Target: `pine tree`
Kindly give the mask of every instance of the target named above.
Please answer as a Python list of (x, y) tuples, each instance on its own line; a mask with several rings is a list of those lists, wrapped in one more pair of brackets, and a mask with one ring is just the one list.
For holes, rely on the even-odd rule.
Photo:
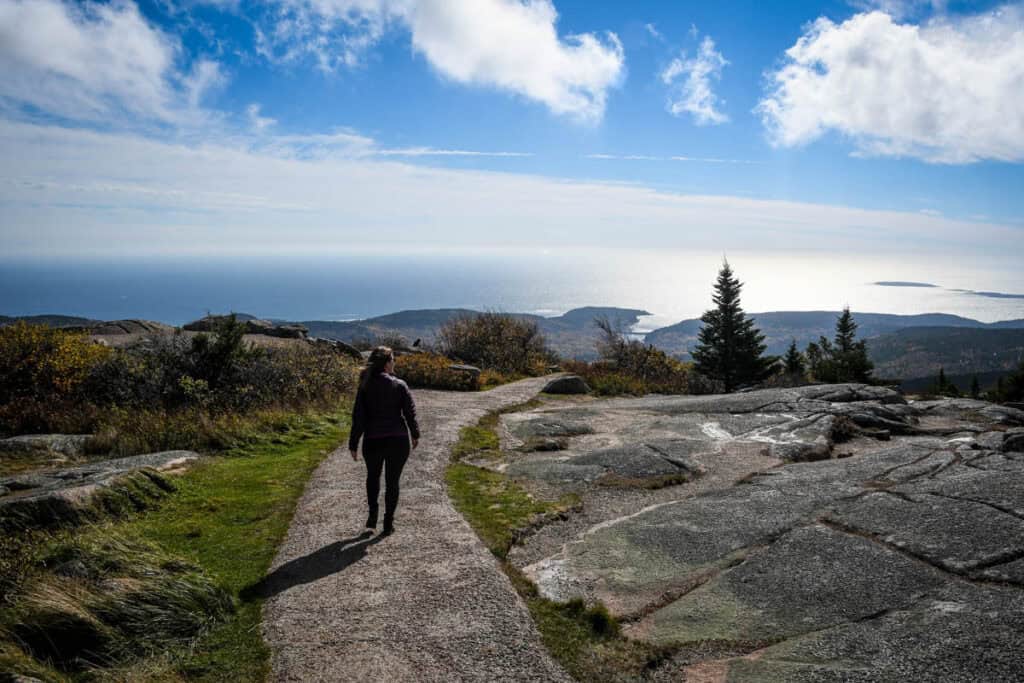
[(784, 358), (785, 372), (790, 375), (802, 377), (805, 373), (806, 369), (803, 355), (798, 351), (795, 339), (792, 339), (791, 343)]
[(932, 393), (943, 396), (959, 397), (960, 393), (956, 385), (949, 381), (944, 371), (944, 368), (940, 367), (939, 373), (935, 385), (933, 385)]
[(697, 372), (712, 379), (721, 380), (727, 393), (739, 386), (759, 381), (768, 374), (770, 361), (762, 356), (765, 350), (764, 337), (754, 325), (754, 321), (746, 317), (740, 305), (740, 292), (743, 285), (734, 277), (728, 262), (724, 261), (716, 281), (713, 302), (717, 307), (706, 312), (701, 319), (704, 324), (698, 335), (698, 344), (692, 353)]
[[(812, 373), (817, 380), (828, 382), (869, 382), (873, 364), (868, 357), (866, 341), (856, 341), (857, 325), (847, 305), (837, 320), (835, 336), (833, 342), (821, 336), (816, 349), (821, 358), (812, 364)], [(809, 345), (808, 350), (809, 358), (811, 350)]]
[(970, 389), (970, 396), (975, 399), (979, 398), (980, 394), (980, 388), (979, 381), (976, 374), (972, 378)]

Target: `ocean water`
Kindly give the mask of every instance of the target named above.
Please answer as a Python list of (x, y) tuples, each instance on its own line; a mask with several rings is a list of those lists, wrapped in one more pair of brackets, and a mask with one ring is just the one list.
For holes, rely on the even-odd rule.
[[(407, 309), (457, 307), (555, 315), (582, 305), (605, 305), (644, 309), (650, 313), (635, 330), (641, 332), (698, 316), (710, 306), (711, 287), (724, 255), (693, 251), (597, 249), (507, 249), (439, 250), (377, 250), (321, 255), (162, 257), (77, 260), (0, 261), (0, 315), (59, 313), (100, 319), (143, 318), (181, 324), (211, 312), (238, 311), (264, 317), (298, 320), (351, 320)], [(979, 291), (1024, 294), (1024, 276), (1015, 263), (990, 261), (953, 263), (880, 254), (825, 254), (817, 252), (729, 253), (729, 260), (744, 285), (742, 303), (747, 312), (778, 310), (836, 310), (847, 304), (855, 311), (908, 314), (944, 311), (987, 322), (1024, 317), (1024, 298), (994, 298), (971, 293)], [(931, 283), (936, 287), (884, 287), (876, 281), (908, 281)]]

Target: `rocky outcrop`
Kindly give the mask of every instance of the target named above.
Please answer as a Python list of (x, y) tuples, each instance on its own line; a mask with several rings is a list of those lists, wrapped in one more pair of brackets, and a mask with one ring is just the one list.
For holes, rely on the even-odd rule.
[(91, 335), (100, 336), (140, 335), (155, 334), (170, 334), (174, 332), (175, 327), (159, 322), (137, 319), (119, 320), (100, 322), (84, 325), (65, 326), (63, 329), (70, 331), (84, 332)]
[(353, 346), (342, 341), (320, 338), (308, 338), (308, 341), (316, 347), (322, 348), (326, 348), (357, 361), (362, 361), (364, 358), (361, 352)]
[(472, 381), (476, 382), (480, 376), (481, 370), (480, 368), (466, 364), (451, 364), (447, 367), (450, 371), (466, 375), (472, 378)]
[[(858, 384), (758, 391), (724, 396), (652, 397), (554, 405), (502, 417), (505, 446), (526, 451), (502, 468), (530, 490), (581, 495), (589, 523), (582, 527), (569, 520), (527, 539), (510, 556), (547, 598), (600, 601), (623, 622), (626, 635), (681, 653), (663, 664), (658, 681), (715, 675), (712, 680), (1011, 680), (1024, 668), (1024, 458), (1024, 412), (979, 401), (949, 400), (907, 403), (893, 391)], [(652, 497), (650, 493), (618, 491), (613, 502), (598, 487), (609, 474), (635, 481), (661, 476), (671, 465), (694, 474)], [(709, 487), (701, 483), (741, 455), (765, 461), (761, 473)], [(563, 438), (563, 450), (542, 452), (521, 448), (530, 438)], [(718, 643), (731, 657), (692, 664), (705, 643)]]
[[(237, 321), (245, 326), (245, 334), (263, 335), (272, 337), (302, 339), (306, 338), (309, 330), (304, 325), (293, 323), (276, 325), (270, 321), (258, 319), (247, 319)], [(182, 329), (195, 332), (214, 332), (217, 328), (228, 316), (210, 315), (198, 320), (184, 325)]]
[(144, 506), (145, 499), (161, 497), (171, 485), (157, 473), (183, 469), (199, 458), (197, 453), (190, 451), (168, 451), (96, 462), (83, 466), (48, 472), (34, 472), (0, 479), (0, 528), (50, 527), (77, 522), (83, 515), (88, 516), (91, 507), (108, 492), (119, 498), (126, 499), (118, 502), (134, 506)]
[(582, 378), (576, 375), (565, 375), (551, 380), (543, 389), (543, 393), (554, 394), (586, 394), (590, 392), (590, 388)]
[(42, 434), (40, 435), (24, 435), (0, 439), (0, 460), (6, 455), (18, 456), (51, 453), (72, 457), (78, 457), (84, 454), (85, 445), (92, 436), (89, 435)]

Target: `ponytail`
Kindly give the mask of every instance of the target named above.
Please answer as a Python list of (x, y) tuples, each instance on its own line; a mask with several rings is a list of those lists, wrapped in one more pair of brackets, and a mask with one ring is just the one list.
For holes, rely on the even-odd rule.
[(392, 349), (386, 346), (378, 346), (372, 350), (365, 366), (361, 373), (359, 390), (365, 390), (373, 378), (383, 373), (388, 362), (394, 360), (394, 355)]

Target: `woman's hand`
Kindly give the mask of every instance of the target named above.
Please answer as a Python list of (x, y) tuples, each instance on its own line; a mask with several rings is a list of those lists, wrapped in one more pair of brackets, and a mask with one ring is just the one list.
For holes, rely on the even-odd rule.
[(419, 439), (417, 438), (412, 438), (411, 442), (412, 446), (412, 449), (415, 450), (418, 445)]
[(354, 461), (358, 461), (358, 454), (357, 450), (350, 450), (350, 454), (353, 460)]

